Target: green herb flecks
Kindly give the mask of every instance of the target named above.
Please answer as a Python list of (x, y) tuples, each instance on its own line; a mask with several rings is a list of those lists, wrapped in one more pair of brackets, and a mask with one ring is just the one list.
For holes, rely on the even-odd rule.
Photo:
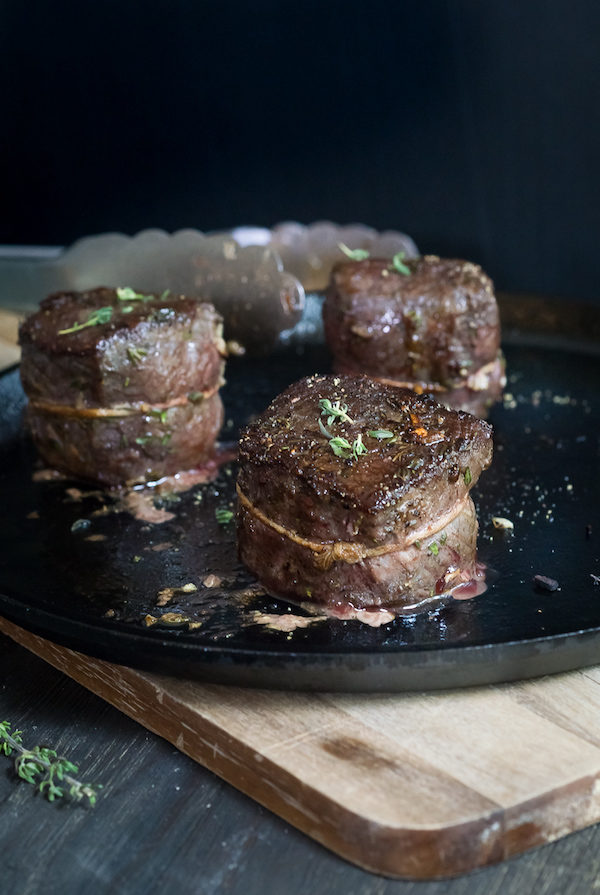
[(226, 507), (218, 507), (215, 511), (215, 519), (219, 525), (224, 526), (230, 523), (234, 517), (234, 512)]
[(334, 401), (333, 403), (327, 398), (319, 400), (319, 405), (321, 409), (321, 415), (327, 415), (327, 425), (330, 426), (336, 418), (343, 422), (354, 423), (354, 420), (350, 418), (347, 412), (348, 408), (346, 404), (341, 404), (339, 400)]
[(467, 487), (471, 484), (472, 480), (472, 475), (469, 467), (468, 466), (465, 470), (464, 475), (464, 481)]
[(390, 439), (394, 437), (394, 433), (392, 431), (384, 429), (379, 429), (377, 430), (369, 430), (368, 433), (369, 436), (378, 440), (383, 440)]
[(334, 437), (331, 432), (327, 429), (320, 418), (319, 418), (318, 422), (319, 428), (322, 434), (329, 440), (333, 439)]
[(448, 534), (444, 533), (440, 536), (439, 543), (440, 541), (440, 545), (444, 546), (447, 540), (447, 535)]
[(428, 547), (429, 551), (432, 555), (437, 556), (439, 552), (439, 548), (437, 542), (433, 541)]
[(149, 411), (150, 415), (159, 419), (162, 424), (166, 424), (167, 421), (168, 409), (153, 409)]
[(115, 289), (118, 301), (140, 301), (147, 302), (153, 300), (155, 296), (151, 294), (145, 294), (139, 293), (129, 287), (119, 287)]
[(37, 746), (30, 750), (25, 748), (22, 743), (22, 730), (11, 730), (10, 722), (4, 721), (0, 723), (0, 752), (9, 757), (16, 752), (15, 769), (20, 778), (31, 784), (50, 801), (67, 796), (76, 801), (86, 800), (90, 806), (94, 806), (97, 799), (97, 791), (101, 786), (81, 782), (71, 775), (78, 773), (78, 766), (65, 758), (58, 756), (56, 751), (47, 747)]
[(359, 433), (352, 445), (352, 452), (354, 459), (358, 459), (359, 456), (367, 453), (367, 449), (362, 440), (362, 435)]
[(370, 254), (368, 250), (363, 249), (359, 248), (355, 249), (351, 249), (342, 242), (338, 243), (338, 247), (346, 256), (352, 260), (359, 261), (365, 260), (369, 258)]
[(132, 364), (136, 365), (141, 362), (144, 357), (148, 354), (147, 350), (141, 348), (137, 348), (133, 346), (129, 346), (127, 349), (127, 353), (130, 360)]
[(203, 400), (204, 396), (203, 392), (199, 391), (193, 391), (188, 394), (188, 401), (193, 404), (199, 403)]
[(346, 459), (350, 457), (352, 453), (352, 446), (348, 440), (339, 436), (330, 439), (329, 445), (336, 456)]
[(135, 443), (142, 446), (146, 444), (152, 437), (152, 435), (149, 435), (145, 436), (135, 437)]
[(112, 316), (112, 307), (108, 306), (97, 309), (91, 314), (85, 322), (77, 323), (70, 327), (59, 331), (59, 335), (67, 334), (79, 331), (87, 327), (99, 325), (109, 322)]
[(411, 274), (411, 270), (404, 262), (406, 255), (405, 251), (400, 251), (393, 256), (392, 261), (392, 268), (397, 272), (403, 275), (408, 276)]

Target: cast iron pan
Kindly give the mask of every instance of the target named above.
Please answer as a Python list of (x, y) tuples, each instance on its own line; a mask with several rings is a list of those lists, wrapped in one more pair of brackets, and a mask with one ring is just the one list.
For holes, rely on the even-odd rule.
[[(504, 402), (493, 410), (495, 453), (492, 468), (482, 476), (474, 495), (480, 522), (479, 556), (489, 568), (487, 593), (468, 601), (448, 601), (425, 612), (373, 628), (356, 621), (322, 620), (285, 632), (264, 623), (281, 624), (280, 616), (307, 616), (303, 611), (264, 595), (236, 559), (234, 523), (218, 524), (215, 511), (234, 507), (235, 463), (224, 464), (215, 482), (197, 486), (182, 495), (162, 494), (156, 500), (173, 518), (154, 526), (116, 509), (113, 500), (71, 481), (34, 481), (33, 473), (41, 467), (21, 422), (24, 400), (16, 369), (0, 378), (0, 612), (10, 620), (55, 641), (105, 660), (182, 676), (238, 685), (316, 690), (385, 691), (446, 688), (512, 680), (577, 668), (600, 661), (600, 577), (600, 522), (596, 519), (600, 496), (598, 411), (600, 403), (599, 311), (584, 306), (513, 297), (502, 302), (509, 385)], [(228, 419), (223, 435), (234, 442), (239, 426), (291, 382), (305, 374), (330, 370), (328, 353), (322, 345), (306, 343), (260, 360), (230, 360), (224, 397)], [(494, 529), (491, 516), (507, 517), (514, 522), (514, 535)], [(559, 590), (539, 590), (532, 581), (537, 574), (557, 580)], [(187, 592), (164, 590), (188, 585)]]

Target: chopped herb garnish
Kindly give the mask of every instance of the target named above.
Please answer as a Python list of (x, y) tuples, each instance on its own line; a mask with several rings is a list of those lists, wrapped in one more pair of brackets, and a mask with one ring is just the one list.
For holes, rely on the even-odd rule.
[(472, 475), (469, 467), (468, 466), (465, 470), (464, 475), (464, 481), (467, 486), (471, 485), (472, 479)]
[(444, 546), (447, 540), (447, 534), (445, 533), (443, 533), (440, 538), (440, 543), (443, 547)]
[(357, 437), (354, 441), (352, 445), (352, 453), (354, 458), (357, 459), (361, 455), (367, 453), (367, 449), (362, 440), (362, 435), (359, 433)]
[(59, 335), (66, 334), (78, 331), (90, 326), (94, 326), (106, 323), (110, 321), (112, 314), (112, 307), (107, 306), (98, 309), (91, 314), (85, 322), (75, 324), (71, 327), (58, 332)]
[(146, 302), (154, 299), (154, 295), (150, 294), (144, 294), (138, 293), (130, 287), (118, 287), (116, 291), (117, 298), (121, 301), (142, 301)]
[(129, 313), (133, 312), (134, 308), (133, 305), (127, 305), (122, 308), (122, 312), (125, 314), (129, 314)]
[(393, 256), (392, 261), (392, 268), (397, 272), (406, 276), (410, 275), (411, 273), (410, 269), (404, 262), (406, 255), (405, 251), (400, 251)]
[(231, 522), (234, 516), (234, 512), (226, 507), (218, 507), (215, 511), (215, 516), (216, 520), (219, 525), (226, 525)]
[(352, 457), (357, 460), (360, 455), (367, 453), (367, 449), (362, 440), (362, 436), (360, 433), (351, 445), (347, 439), (340, 436), (330, 439), (329, 444), (335, 455), (345, 459)]
[(380, 429), (378, 430), (369, 430), (368, 433), (369, 436), (378, 440), (382, 440), (389, 439), (394, 437), (394, 433), (392, 431), (384, 429)]
[(170, 294), (171, 290), (167, 288), (162, 292), (160, 296), (160, 300), (163, 301), (167, 299)]
[(339, 399), (332, 403), (329, 399), (322, 399), (318, 402), (321, 409), (321, 415), (327, 415), (327, 425), (331, 425), (337, 417), (343, 422), (355, 423), (354, 422), (347, 413), (348, 408), (346, 404), (341, 404)]
[(355, 249), (350, 249), (346, 244), (339, 242), (338, 246), (345, 255), (352, 260), (359, 261), (365, 260), (369, 258), (370, 254), (368, 250), (363, 249), (359, 248)]
[(439, 550), (437, 542), (433, 541), (428, 547), (428, 549), (432, 555), (437, 556), (439, 552)]
[(422, 548), (421, 547), (421, 542), (420, 540), (416, 540), (414, 543), (414, 546), (418, 549)]
[(334, 437), (331, 432), (327, 429), (320, 418), (319, 418), (318, 422), (319, 428), (321, 432), (327, 439), (331, 439)]
[(189, 393), (187, 397), (189, 402), (194, 404), (198, 403), (202, 401), (204, 396), (202, 391), (194, 391)]
[(352, 454), (352, 446), (347, 439), (338, 436), (331, 439), (330, 438), (329, 445), (336, 456), (346, 459)]
[(149, 411), (149, 414), (159, 419), (162, 424), (165, 424), (167, 420), (168, 409), (154, 409)]
[(163, 435), (161, 439), (161, 445), (163, 446), (167, 445), (170, 440), (172, 436), (172, 433), (168, 433), (164, 435)]
[(153, 437), (150, 435), (146, 436), (140, 437), (136, 437), (135, 442), (136, 444), (140, 445), (144, 445)]
[(147, 350), (131, 346), (127, 348), (127, 353), (131, 363), (135, 365), (139, 363), (148, 354)]

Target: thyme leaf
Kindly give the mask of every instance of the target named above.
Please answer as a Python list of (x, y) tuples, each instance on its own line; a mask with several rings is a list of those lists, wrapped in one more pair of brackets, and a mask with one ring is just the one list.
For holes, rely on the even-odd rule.
[(132, 364), (136, 365), (148, 354), (147, 350), (141, 348), (137, 348), (133, 346), (129, 346), (127, 349), (127, 353), (130, 360)]
[(234, 512), (226, 507), (218, 507), (215, 511), (215, 517), (218, 524), (224, 526), (231, 522), (234, 516)]
[(142, 301), (146, 302), (154, 299), (154, 295), (138, 293), (130, 287), (119, 287), (115, 289), (118, 300), (123, 301)]
[(339, 400), (332, 403), (330, 400), (325, 398), (326, 399), (320, 399), (319, 404), (321, 411), (321, 415), (327, 415), (327, 425), (331, 425), (334, 421), (337, 418), (344, 422), (354, 423), (355, 421), (351, 419), (347, 412), (348, 408), (347, 404), (341, 404)]
[(465, 470), (464, 475), (464, 481), (467, 486), (471, 485), (472, 479), (472, 475), (469, 467), (468, 466)]
[(359, 248), (355, 249), (351, 249), (346, 245), (342, 242), (338, 243), (338, 247), (346, 256), (352, 260), (359, 261), (365, 260), (369, 258), (370, 254), (368, 250), (363, 249)]
[(77, 323), (70, 327), (59, 331), (59, 335), (72, 333), (83, 329), (90, 326), (95, 326), (109, 322), (112, 316), (112, 307), (108, 306), (98, 309), (90, 314), (90, 315), (86, 321), (81, 323)]
[(322, 434), (329, 440), (330, 440), (334, 437), (331, 433), (325, 426), (320, 418), (319, 418), (318, 422), (319, 428)]
[(336, 456), (346, 459), (352, 454), (352, 446), (348, 440), (342, 437), (338, 436), (330, 439), (329, 445)]
[(377, 430), (369, 430), (368, 433), (369, 436), (378, 440), (390, 439), (394, 437), (394, 433), (392, 431), (384, 429)]
[(400, 251), (393, 256), (392, 261), (392, 268), (397, 272), (406, 276), (410, 276), (411, 272), (410, 268), (403, 262), (407, 254), (403, 251)]
[(339, 436), (330, 439), (329, 444), (335, 455), (344, 459), (357, 459), (361, 455), (367, 453), (367, 449), (362, 440), (362, 436), (359, 432), (359, 434), (352, 444), (346, 439)]

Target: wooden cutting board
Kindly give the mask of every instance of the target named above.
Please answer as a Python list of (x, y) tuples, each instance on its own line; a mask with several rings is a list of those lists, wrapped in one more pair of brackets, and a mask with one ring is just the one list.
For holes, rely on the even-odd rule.
[(309, 694), (251, 690), (173, 679), (96, 660), (57, 646), (0, 618), (0, 630), (339, 855), (373, 872), (395, 877), (427, 879), (463, 873), (556, 839), (600, 820), (600, 667), (525, 683), (439, 693), (390, 695)]

